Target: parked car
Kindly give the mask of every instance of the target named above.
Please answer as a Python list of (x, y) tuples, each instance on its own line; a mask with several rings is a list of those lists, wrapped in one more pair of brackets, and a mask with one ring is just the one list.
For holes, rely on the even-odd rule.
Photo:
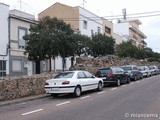
[(104, 85), (109, 84), (116, 84), (118, 86), (122, 84), (120, 83), (130, 83), (130, 77), (125, 72), (122, 68), (118, 67), (111, 67), (107, 68), (103, 68), (99, 69), (98, 70), (95, 75), (95, 76), (103, 79)]
[(151, 71), (152, 75), (156, 75), (160, 74), (160, 71), (157, 66), (151, 65), (153, 66), (148, 66)]
[(103, 87), (103, 80), (94, 76), (90, 73), (87, 71), (65, 71), (67, 72), (62, 72), (58, 74), (58, 75), (53, 78), (49, 80), (46, 80), (44, 88), (47, 94), (51, 94), (53, 96), (58, 96), (59, 94), (66, 93), (71, 93), (76, 97), (78, 97), (82, 94), (80, 93), (86, 91), (96, 89), (99, 91), (101, 91)]
[(127, 72), (130, 77), (130, 79), (135, 80), (135, 81), (139, 79), (143, 79), (143, 75), (138, 69), (136, 65), (124, 65), (126, 66), (121, 66), (122, 69)]
[(151, 69), (150, 71), (149, 68), (146, 66), (138, 66), (139, 71), (143, 74), (143, 77), (148, 77), (152, 75), (151, 73)]

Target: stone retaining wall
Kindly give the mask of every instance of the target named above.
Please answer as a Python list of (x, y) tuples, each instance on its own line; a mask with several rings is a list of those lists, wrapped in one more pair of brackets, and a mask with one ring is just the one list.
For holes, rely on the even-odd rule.
[(0, 101), (10, 100), (18, 98), (27, 97), (27, 96), (36, 95), (40, 94), (45, 93), (44, 88), (45, 82), (46, 80), (54, 77), (57, 73), (54, 74), (44, 73), (43, 74), (28, 76), (19, 77), (7, 78), (5, 80), (1, 80), (0, 83)]

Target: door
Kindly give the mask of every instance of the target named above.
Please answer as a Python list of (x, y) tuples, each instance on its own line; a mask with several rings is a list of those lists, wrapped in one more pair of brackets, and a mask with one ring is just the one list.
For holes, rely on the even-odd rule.
[(28, 74), (28, 75), (32, 75), (33, 73), (33, 63), (30, 61), (28, 61), (27, 64), (27, 68), (28, 72), (27, 70)]
[(85, 91), (89, 89), (88, 82), (89, 84), (89, 80), (87, 78), (86, 80), (86, 75), (82, 72), (78, 72), (77, 77), (78, 80), (82, 87), (82, 91)]

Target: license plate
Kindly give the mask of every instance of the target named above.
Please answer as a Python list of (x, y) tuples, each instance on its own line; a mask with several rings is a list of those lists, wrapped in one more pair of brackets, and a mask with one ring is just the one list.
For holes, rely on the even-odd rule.
[(58, 89), (60, 88), (51, 88), (51, 90), (56, 91), (60, 90)]

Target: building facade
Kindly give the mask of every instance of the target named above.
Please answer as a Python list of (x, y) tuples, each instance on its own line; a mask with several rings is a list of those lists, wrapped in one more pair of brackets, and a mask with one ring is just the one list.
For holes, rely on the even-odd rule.
[[(59, 19), (62, 19), (66, 24), (70, 24), (72, 29), (75, 30), (79, 31), (80, 34), (85, 35), (89, 37), (93, 36), (92, 35), (100, 33), (105, 34), (111, 37), (112, 35), (113, 37), (113, 24), (107, 20), (98, 16), (87, 10), (79, 6), (73, 7), (59, 3), (58, 2), (54, 4), (40, 13), (38, 14), (38, 18), (40, 19), (46, 16), (50, 16), (51, 18), (56, 17)], [(55, 60), (55, 66), (54, 70), (57, 70), (62, 69), (62, 59), (61, 57), (57, 57)], [(68, 70), (70, 68), (71, 64), (70, 58), (67, 58), (65, 64), (66, 68), (64, 69)]]
[(142, 24), (140, 20), (136, 19), (134, 20), (128, 20), (120, 21), (116, 24), (114, 24), (114, 33), (118, 34), (122, 36), (127, 36), (129, 41), (131, 41), (133, 44), (134, 45), (140, 48), (142, 48), (146, 47), (146, 45), (144, 41), (145, 38), (146, 40), (147, 36), (139, 29), (139, 25), (141, 25)]
[(27, 75), (31, 75), (33, 74), (35, 70), (34, 71), (35, 66), (34, 62), (28, 60), (27, 55), (24, 55), (25, 48), (26, 44), (26, 42), (23, 38), (23, 36), (29, 32), (30, 25), (32, 24), (36, 24), (37, 23), (33, 20), (35, 19), (33, 15), (28, 14), (21, 11), (15, 10), (10, 10), (9, 19), (9, 41), (10, 45), (9, 54), (9, 65), (10, 63), (9, 72), (9, 76), (16, 76)]
[(9, 6), (5, 4), (1, 3), (0, 4), (0, 27), (1, 25), (0, 30), (0, 78), (2, 78), (9, 75), (9, 60), (8, 51), (9, 47), (8, 32), (8, 22), (9, 10)]

